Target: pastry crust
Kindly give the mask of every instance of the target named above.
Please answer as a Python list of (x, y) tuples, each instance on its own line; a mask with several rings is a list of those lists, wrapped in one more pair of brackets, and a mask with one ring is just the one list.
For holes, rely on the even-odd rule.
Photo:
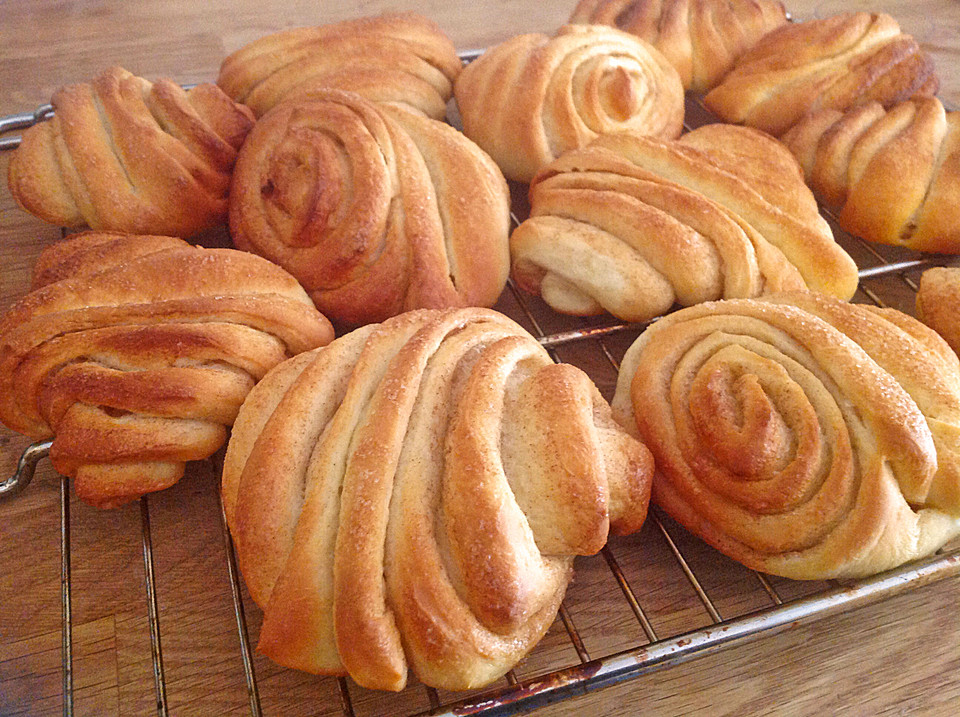
[(353, 93), (320, 89), (309, 97), (279, 105), (256, 124), (238, 159), (230, 199), (230, 227), (233, 240), (240, 249), (256, 252), (286, 268), (301, 282), (322, 313), (349, 326), (378, 321), (413, 308), (492, 305), (503, 290), (509, 268), (509, 194), (505, 180), (492, 160), (468, 139), (448, 125), (416, 114), (396, 104), (375, 104)]
[(867, 576), (930, 554), (960, 533), (960, 455), (956, 440), (960, 426), (960, 361), (934, 332), (899, 311), (851, 304), (810, 292), (704, 304), (671, 314), (651, 326), (625, 354), (614, 402), (615, 415), (627, 426), (635, 428), (654, 454), (658, 470), (653, 499), (695, 534), (748, 567), (800, 580)]
[(669, 310), (674, 304), (688, 305), (721, 298), (745, 298), (778, 291), (811, 289), (849, 300), (859, 283), (855, 263), (835, 241), (803, 179), (797, 163), (780, 143), (754, 129), (718, 124), (700, 128), (671, 143), (627, 132), (601, 136), (586, 148), (566, 153), (539, 173), (531, 186), (531, 215), (511, 235), (512, 273), (519, 286), (540, 295), (557, 311), (585, 315), (606, 311), (628, 321), (646, 321)]
[(248, 590), (265, 612), (258, 650), (282, 664), (320, 674), (346, 674), (365, 687), (401, 690), (410, 667), (423, 683), (444, 689), (470, 689), (499, 678), (535, 645), (552, 623), (569, 580), (574, 556), (601, 550), (610, 529), (621, 534), (639, 529), (645, 517), (652, 466), (648, 451), (616, 424), (605, 401), (587, 376), (572, 366), (554, 364), (541, 346), (513, 321), (493, 311), (472, 309), (416, 311), (348, 333), (329, 346), (282, 363), (254, 389), (237, 418), (225, 460), (222, 487), (225, 510)]
[(37, 263), (34, 288), (0, 319), (0, 421), (35, 440), (53, 438), (50, 456), (56, 471), (73, 478), (78, 497), (97, 507), (114, 507), (175, 483), (183, 475), (185, 462), (206, 458), (221, 446), (247, 392), (270, 368), (292, 355), (332, 341), (332, 328), (289, 274), (259, 257), (229, 249), (202, 250), (175, 238), (87, 232), (67, 239), (44, 252)]
[(904, 246), (923, 251), (960, 254), (960, 112), (946, 112), (938, 98), (924, 97), (904, 102), (886, 110), (878, 103), (864, 104), (846, 113), (826, 109), (809, 115), (784, 136), (784, 141), (803, 164), (808, 183), (821, 199), (837, 213), (838, 223), (849, 232), (875, 242)]
[(90, 82), (65, 86), (53, 94), (54, 117), (26, 130), (8, 168), (8, 184), (13, 197), (22, 208), (53, 224), (141, 234), (157, 234), (189, 237), (225, 222), (228, 190), (237, 151), (254, 122), (250, 110), (233, 102), (213, 84), (202, 84), (186, 91), (168, 79), (152, 83), (116, 66)]
[(932, 61), (911, 36), (902, 34), (896, 21), (888, 15), (857, 12), (842, 14), (823, 19), (785, 25), (767, 35), (739, 59), (734, 68), (705, 98), (706, 106), (726, 121), (750, 125), (779, 137), (808, 113), (829, 109), (845, 111), (865, 102), (876, 101), (886, 108), (915, 96), (933, 96), (939, 85)]
[(933, 267), (922, 273), (916, 301), (917, 316), (920, 320), (939, 334), (955, 352), (960, 352), (960, 267)]
[(248, 105), (259, 118), (282, 100), (291, 99), (319, 88), (333, 88), (356, 92), (369, 100), (397, 102), (435, 119), (443, 119), (446, 114), (446, 104), (452, 95), (453, 84), (462, 66), (453, 44), (434, 22), (414, 13), (389, 13), (322, 26), (292, 29), (260, 38), (228, 56), (222, 63), (217, 83), (231, 98)]
[(530, 182), (538, 170), (565, 151), (584, 146), (601, 133), (628, 129), (671, 140), (682, 130), (684, 106), (683, 88), (677, 73), (658, 50), (631, 35), (602, 25), (570, 25), (562, 27), (553, 38), (536, 33), (515, 37), (489, 50), (463, 70), (454, 87), (465, 133), (493, 157), (508, 179)]

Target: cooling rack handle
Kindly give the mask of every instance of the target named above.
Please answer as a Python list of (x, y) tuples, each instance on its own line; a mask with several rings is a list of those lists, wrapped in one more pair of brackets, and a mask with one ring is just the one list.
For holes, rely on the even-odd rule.
[[(0, 135), (13, 131), (25, 129), (47, 119), (53, 115), (53, 107), (49, 104), (45, 104), (38, 107), (32, 112), (26, 112), (0, 117)], [(9, 137), (0, 137), (0, 151), (16, 148), (20, 144), (21, 136), (13, 136)]]
[(11, 477), (0, 483), (0, 499), (10, 498), (18, 494), (25, 489), (32, 479), (38, 462), (49, 455), (52, 442), (51, 440), (34, 443), (25, 448), (20, 457), (15, 473)]

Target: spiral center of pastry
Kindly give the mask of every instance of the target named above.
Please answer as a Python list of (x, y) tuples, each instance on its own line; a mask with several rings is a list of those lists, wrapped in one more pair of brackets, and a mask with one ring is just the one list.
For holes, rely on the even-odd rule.
[(639, 84), (631, 72), (618, 61), (614, 60), (603, 64), (597, 80), (597, 92), (601, 105), (608, 116), (618, 122), (624, 122), (637, 113), (640, 108), (642, 99), (640, 95)]
[[(339, 153), (330, 138), (321, 133), (310, 132), (305, 129), (294, 129), (279, 145), (261, 184), (261, 196), (271, 215), (273, 226), (280, 228), (279, 237), (287, 246), (311, 246), (313, 238), (302, 230), (309, 223), (322, 228), (335, 223), (334, 215), (342, 200), (342, 188), (345, 184), (344, 170), (338, 157)], [(302, 136), (311, 133), (311, 138)]]
[(720, 334), (702, 346), (704, 353), (692, 352), (683, 360), (672, 388), (687, 460), (709, 490), (757, 513), (771, 515), (795, 509), (817, 492), (835, 468), (841, 468), (844, 462), (835, 460), (834, 453), (843, 442), (842, 436), (831, 436), (831, 442), (826, 441), (819, 428), (824, 418), (820, 411), (832, 412), (829, 406), (814, 407), (807, 396), (808, 379), (798, 365), (788, 369), (747, 337), (739, 337), (740, 343), (721, 345), (724, 341)]
[(726, 370), (721, 366), (712, 365), (696, 376), (693, 382), (690, 403), (691, 415), (697, 430), (705, 444), (710, 447), (716, 459), (738, 476), (755, 479), (783, 469), (789, 461), (794, 442), (786, 425), (756, 374)]

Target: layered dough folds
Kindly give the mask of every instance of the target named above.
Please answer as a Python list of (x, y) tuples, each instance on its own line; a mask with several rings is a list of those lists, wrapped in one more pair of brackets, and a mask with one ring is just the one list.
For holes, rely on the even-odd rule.
[(519, 35), (489, 50), (463, 70), (454, 87), (465, 133), (493, 157), (508, 179), (529, 182), (538, 170), (565, 151), (584, 146), (601, 133), (629, 128), (655, 137), (676, 138), (682, 129), (684, 105), (683, 88), (676, 71), (658, 50), (625, 32), (599, 25), (571, 25), (562, 27), (553, 38), (540, 34)]
[(238, 159), (230, 200), (230, 229), (237, 247), (258, 253), (288, 269), (301, 282), (321, 311), (331, 318), (353, 325), (379, 321), (409, 309), (492, 305), (502, 292), (509, 268), (509, 196), (505, 180), (490, 157), (450, 126), (389, 103), (373, 104), (354, 93), (320, 89), (308, 97), (279, 105), (256, 124)]
[(823, 203), (836, 212), (838, 223), (849, 232), (872, 241), (934, 252), (960, 253), (960, 112), (946, 112), (940, 101), (933, 97), (921, 97), (896, 105), (887, 111), (877, 102), (866, 103), (845, 113), (828, 109), (808, 115), (785, 135), (783, 140), (802, 164), (808, 183)]
[(615, 414), (625, 425), (636, 429), (654, 453), (658, 471), (653, 498), (681, 523), (726, 554), (755, 569), (801, 580), (865, 576), (929, 554), (960, 532), (960, 362), (937, 335), (912, 318), (893, 310), (848, 304), (812, 292), (706, 304), (673, 313), (645, 331), (624, 357), (614, 403)]
[(731, 68), (737, 59), (764, 35), (787, 22), (784, 5), (777, 0), (580, 0), (569, 22), (607, 24), (633, 34), (655, 46), (678, 71), (685, 89), (704, 93), (717, 84)]
[(353, 91), (370, 100), (397, 102), (436, 119), (444, 119), (446, 104), (452, 95), (453, 83), (460, 71), (462, 64), (450, 39), (429, 19), (413, 13), (389, 13), (317, 27), (298, 28), (277, 33), (258, 39), (233, 53), (222, 63), (217, 83), (230, 97), (249, 106), (259, 118), (280, 101), (324, 87)]
[(265, 612), (258, 649), (279, 663), (317, 673), (350, 674), (361, 686), (401, 690), (410, 667), (426, 685), (464, 690), (486, 684), (506, 672), (538, 641), (554, 619), (571, 574), (573, 556), (598, 552), (611, 530), (622, 534), (639, 528), (645, 516), (652, 462), (648, 451), (616, 424), (605, 401), (584, 373), (569, 365), (555, 365), (536, 341), (505, 316), (479, 309), (411, 312), (349, 333), (325, 348), (296, 357), (273, 370), (251, 393), (234, 427), (225, 462), (222, 487), (225, 510), (249, 592)]
[(8, 182), (11, 193), (21, 207), (47, 221), (59, 225), (144, 234), (160, 234), (188, 237), (225, 222), (231, 174), (238, 151), (254, 120), (248, 108), (236, 104), (215, 85), (201, 84), (186, 92), (169, 79), (151, 83), (116, 66), (90, 82), (65, 86), (53, 94), (54, 117), (27, 130), (9, 165)]
[(756, 130), (728, 125), (708, 125), (671, 142), (625, 132), (601, 136), (585, 149), (571, 151), (546, 167), (531, 184), (531, 215), (511, 236), (512, 273), (520, 286), (541, 296), (556, 310), (581, 316), (607, 311), (624, 320), (646, 321), (668, 310), (675, 302), (688, 305), (720, 298), (754, 297), (764, 293), (806, 288), (849, 299), (857, 288), (857, 270), (853, 261), (836, 243), (809, 190), (804, 186), (799, 166), (782, 145)]
[(746, 124), (780, 136), (809, 112), (827, 109), (845, 111), (865, 102), (875, 101), (887, 107), (915, 96), (932, 96), (940, 86), (932, 61), (912, 37), (901, 33), (898, 23), (890, 15), (855, 12), (801, 23), (789, 24), (767, 35), (741, 58), (724, 80), (705, 97), (706, 106), (726, 121)]
[(184, 473), (184, 462), (208, 457), (221, 446), (247, 392), (274, 365), (299, 352), (328, 343), (334, 336), (329, 322), (317, 312), (297, 282), (283, 270), (258, 257), (233, 250), (203, 250), (171, 237), (121, 235), (89, 232), (51, 246), (41, 255), (35, 273), (34, 290), (12, 306), (0, 322), (0, 419), (5, 425), (34, 439), (54, 438), (50, 456), (56, 471), (73, 478), (78, 497), (98, 507), (113, 507), (176, 482)]

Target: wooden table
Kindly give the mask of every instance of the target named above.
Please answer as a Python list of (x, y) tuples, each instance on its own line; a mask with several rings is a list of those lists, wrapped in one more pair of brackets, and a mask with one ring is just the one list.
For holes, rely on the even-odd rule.
[[(816, 715), (841, 711), (857, 714), (960, 713), (960, 613), (956, 608), (960, 578), (954, 578), (863, 608), (641, 677), (637, 680), (544, 709), (541, 714), (769, 714)], [(289, 27), (324, 23), (401, 7), (433, 17), (462, 49), (487, 46), (523, 31), (554, 31), (570, 12), (575, 0), (547, 3), (498, 0), (425, 0), (393, 3), (382, 0), (296, 0), (270, 4), (248, 0), (112, 2), (34, 0), (0, 5), (0, 115), (33, 109), (62, 84), (91, 77), (113, 63), (149, 77), (168, 76), (184, 82), (213, 79), (224, 55), (260, 35)], [(171, 714), (246, 714), (248, 707), (228, 582), (214, 478), (208, 466), (200, 465), (177, 487), (149, 499), (167, 692)], [(154, 714), (156, 709), (141, 546), (141, 512), (137, 504), (105, 513), (74, 502), (71, 506), (74, 684), (76, 714)], [(0, 714), (55, 714), (61, 710), (59, 481), (44, 461), (33, 484), (20, 497), (0, 505)], [(831, 2), (792, 0), (790, 10), (800, 19), (843, 7), (889, 11), (934, 54), (942, 79), (942, 98), (960, 107), (960, 4), (953, 0)], [(60, 231), (18, 210), (6, 192), (0, 190), (0, 310), (26, 291), (31, 266), (42, 247), (59, 238)], [(265, 714), (339, 714), (334, 681), (284, 670), (257, 656), (255, 661)], [(637, 641), (626, 621), (609, 614), (610, 593), (599, 559), (583, 563), (571, 597), (587, 608), (576, 617), (594, 655)], [(654, 583), (637, 587), (653, 602), (653, 615), (664, 630), (677, 632), (695, 625), (696, 602)], [(357, 714), (406, 714), (429, 707), (422, 687), (393, 696), (353, 688), (351, 694)], [(561, 628), (556, 627), (521, 670), (521, 677), (551, 665), (576, 663)], [(26, 441), (4, 430), (0, 435), (0, 471), (9, 475)], [(723, 610), (746, 611), (755, 584), (729, 596), (717, 589)], [(633, 540), (656, 541), (650, 527), (637, 538), (618, 541), (613, 548), (630, 571)], [(735, 583), (743, 577), (736, 567), (722, 561), (705, 569)], [(699, 560), (718, 562), (693, 540), (679, 537)], [(259, 625), (259, 610), (247, 607), (253, 632)], [(9, 156), (0, 156), (0, 171), (6, 168)]]

